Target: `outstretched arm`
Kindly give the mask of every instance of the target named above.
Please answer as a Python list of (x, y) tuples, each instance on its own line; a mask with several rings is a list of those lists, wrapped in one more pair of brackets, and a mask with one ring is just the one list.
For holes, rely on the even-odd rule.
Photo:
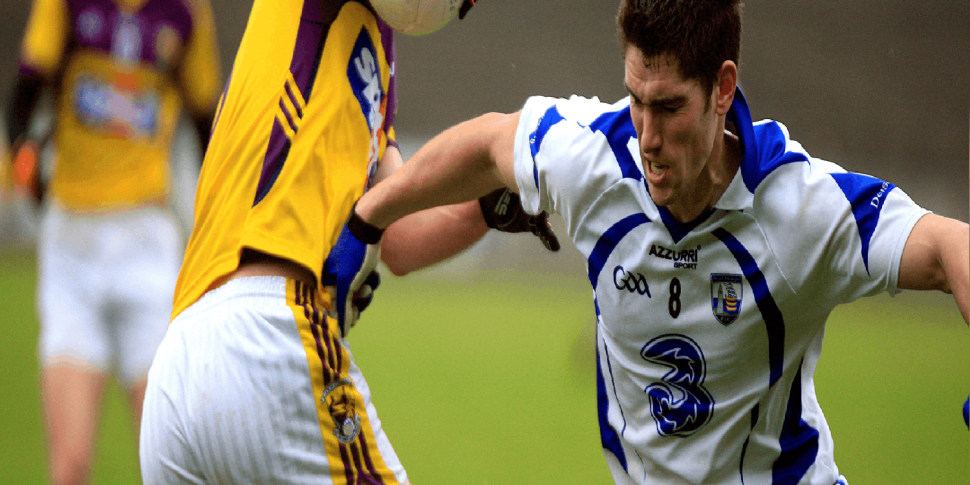
[(968, 310), (970, 262), (970, 227), (965, 223), (929, 213), (918, 221), (906, 242), (900, 265), (898, 285), (900, 289), (937, 290), (953, 294), (959, 309), (965, 321), (969, 323)]
[(379, 228), (386, 228), (406, 215), (437, 206), (472, 201), (498, 188), (505, 187), (516, 188), (513, 170), (514, 143), (519, 114), (503, 114), (491, 113), (457, 125), (441, 133), (424, 146), (397, 171), (365, 194), (357, 203), (356, 212), (364, 221)]
[[(447, 259), (463, 251), (483, 237), (489, 229), (486, 224), (477, 201), (470, 201), (421, 211), (407, 216), (388, 227), (382, 240), (381, 258), (393, 274), (400, 276)], [(381, 161), (380, 167), (375, 175), (375, 181), (379, 182), (403, 166), (402, 156), (396, 147), (389, 145)]]

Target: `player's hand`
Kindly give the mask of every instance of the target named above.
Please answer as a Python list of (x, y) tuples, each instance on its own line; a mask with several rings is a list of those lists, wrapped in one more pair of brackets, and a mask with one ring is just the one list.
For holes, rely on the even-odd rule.
[(41, 178), (39, 158), (40, 149), (37, 143), (32, 140), (26, 140), (18, 145), (11, 160), (10, 175), (13, 186), (19, 191), (28, 195), (37, 203), (42, 202), (45, 189)]
[(537, 215), (531, 215), (524, 211), (519, 195), (505, 187), (492, 192), (480, 198), (479, 202), (486, 224), (491, 228), (504, 232), (512, 233), (529, 232), (538, 237), (547, 249), (554, 252), (560, 250), (560, 244), (548, 221), (548, 213), (544, 211)]
[(323, 284), (331, 294), (332, 300), (331, 317), (337, 320), (342, 336), (346, 336), (350, 329), (355, 325), (360, 313), (371, 302), (373, 291), (380, 284), (379, 276), (374, 270), (379, 260), (380, 252), (380, 240), (384, 230), (369, 224), (359, 217), (353, 208), (350, 216), (324, 264), (322, 278)]
[(477, 0), (464, 0), (461, 6), (458, 14), (459, 20), (462, 20), (470, 9), (475, 6)]

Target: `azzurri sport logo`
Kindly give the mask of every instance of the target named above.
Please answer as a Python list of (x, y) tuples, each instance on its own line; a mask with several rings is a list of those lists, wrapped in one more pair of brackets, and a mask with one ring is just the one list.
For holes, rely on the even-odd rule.
[(652, 298), (650, 291), (649, 285), (645, 276), (639, 273), (626, 271), (623, 267), (618, 265), (614, 268), (613, 279), (615, 287), (619, 290), (625, 290), (631, 293), (636, 293), (642, 296), (645, 295)]
[(691, 435), (709, 423), (713, 415), (715, 404), (713, 397), (703, 386), (706, 376), (706, 364), (702, 350), (695, 341), (685, 335), (665, 334), (651, 340), (641, 349), (641, 357), (648, 362), (666, 367), (670, 369), (659, 382), (648, 385), (644, 390), (648, 397), (650, 412), (656, 423), (658, 432), (662, 435), (684, 437)]

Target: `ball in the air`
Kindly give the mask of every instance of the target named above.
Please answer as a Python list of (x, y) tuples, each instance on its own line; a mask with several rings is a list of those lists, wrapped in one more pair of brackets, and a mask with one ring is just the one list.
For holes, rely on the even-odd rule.
[(457, 15), (462, 0), (371, 0), (371, 4), (381, 19), (397, 31), (410, 35), (425, 35), (441, 29)]

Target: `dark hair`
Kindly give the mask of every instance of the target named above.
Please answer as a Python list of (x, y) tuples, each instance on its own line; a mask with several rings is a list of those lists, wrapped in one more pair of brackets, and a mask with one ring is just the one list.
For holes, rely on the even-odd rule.
[(617, 18), (620, 47), (624, 56), (630, 47), (638, 48), (647, 61), (666, 55), (678, 61), (681, 75), (688, 80), (697, 80), (710, 93), (716, 83), (718, 71), (725, 60), (730, 60), (739, 64), (741, 29), (741, 18), (742, 4), (740, 0), (622, 0)]

